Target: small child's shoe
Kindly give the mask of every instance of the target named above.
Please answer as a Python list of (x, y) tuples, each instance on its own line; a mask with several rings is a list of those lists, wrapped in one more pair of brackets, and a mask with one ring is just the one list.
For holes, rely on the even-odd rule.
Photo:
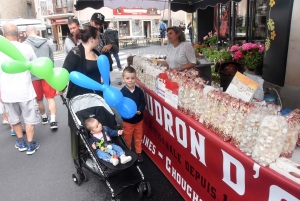
[(11, 130), (11, 136), (15, 136), (16, 134), (14, 130), (12, 128)]
[(123, 156), (120, 156), (121, 165), (122, 164), (124, 164), (130, 161), (131, 161), (132, 157), (131, 159), (131, 156), (121, 155)]
[(138, 156), (138, 160), (137, 161), (138, 163), (142, 163), (143, 161), (143, 157), (141, 153), (137, 154)]
[(119, 160), (115, 158), (111, 158), (110, 160), (110, 164), (111, 162), (114, 166), (118, 165), (119, 161)]

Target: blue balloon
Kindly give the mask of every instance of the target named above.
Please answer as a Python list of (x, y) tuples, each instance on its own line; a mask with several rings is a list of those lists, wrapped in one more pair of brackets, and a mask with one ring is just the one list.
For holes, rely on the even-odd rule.
[(108, 59), (105, 55), (102, 55), (98, 57), (97, 62), (98, 68), (102, 77), (104, 83), (103, 85), (95, 81), (90, 78), (79, 72), (74, 71), (70, 73), (70, 80), (75, 84), (84, 88), (103, 91), (103, 96), (105, 101), (109, 106), (114, 107), (116, 108), (119, 113), (121, 117), (128, 119), (133, 117), (136, 113), (137, 109), (137, 107), (134, 101), (133, 100), (123, 96), (123, 94), (116, 88), (109, 85), (110, 71), (110, 65)]
[(133, 118), (131, 117), (135, 116), (137, 109), (137, 107), (135, 103), (132, 99), (125, 97), (124, 97), (119, 105), (116, 106), (117, 111), (119, 112), (120, 116), (126, 119)]
[(103, 91), (104, 89), (104, 87), (102, 85), (95, 81), (85, 75), (81, 73), (76, 71), (72, 71), (69, 76), (71, 81), (75, 84), (81, 87), (93, 90), (98, 90)]
[(124, 98), (122, 93), (116, 88), (109, 86), (107, 86), (105, 90), (103, 92), (104, 99), (108, 105), (113, 106), (111, 107), (116, 107), (120, 103), (123, 98)]
[(105, 85), (109, 85), (110, 73), (110, 66), (109, 61), (107, 57), (108, 56), (102, 55), (100, 55), (97, 60), (97, 64), (98, 68), (103, 80), (104, 84)]

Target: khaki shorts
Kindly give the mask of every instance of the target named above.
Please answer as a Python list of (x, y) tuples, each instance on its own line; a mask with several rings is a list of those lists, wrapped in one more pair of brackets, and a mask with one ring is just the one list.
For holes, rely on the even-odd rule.
[(23, 116), (24, 122), (26, 124), (33, 125), (37, 124), (41, 122), (40, 111), (39, 113), (38, 105), (35, 98), (31, 100), (23, 102), (11, 103), (4, 103), (4, 105), (8, 115), (8, 121), (13, 125), (20, 123), (21, 121), (20, 117)]

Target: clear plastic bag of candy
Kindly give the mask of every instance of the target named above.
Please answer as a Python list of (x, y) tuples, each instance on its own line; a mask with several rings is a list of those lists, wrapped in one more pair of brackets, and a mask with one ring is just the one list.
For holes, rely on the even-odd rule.
[(288, 132), (288, 125), (284, 117), (283, 116), (275, 115), (269, 115), (264, 118), (261, 123), (259, 127), (258, 137), (252, 153), (252, 159), (258, 163), (263, 166), (267, 166), (271, 163), (275, 162), (278, 157), (280, 156), (286, 136)]

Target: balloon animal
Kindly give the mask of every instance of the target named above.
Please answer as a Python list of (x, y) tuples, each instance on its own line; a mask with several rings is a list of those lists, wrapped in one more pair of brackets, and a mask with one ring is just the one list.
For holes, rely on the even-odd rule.
[(39, 78), (45, 80), (50, 86), (56, 90), (61, 91), (66, 87), (69, 81), (69, 74), (67, 70), (63, 68), (53, 68), (53, 62), (49, 58), (43, 57), (38, 58), (30, 62), (24, 57), (21, 53), (12, 43), (2, 36), (0, 36), (0, 51), (15, 60), (7, 60), (2, 63), (1, 67), (3, 72), (11, 74), (24, 72), (28, 70), (34, 75)]
[(110, 71), (108, 58), (106, 56), (102, 55), (98, 57), (97, 62), (98, 68), (101, 74), (104, 84), (102, 85), (79, 72), (74, 71), (70, 73), (70, 80), (75, 84), (84, 88), (103, 91), (103, 93), (104, 99), (109, 106), (116, 107), (117, 110), (121, 117), (126, 118), (126, 119), (131, 118), (136, 114), (137, 108), (136, 104), (133, 100), (126, 97), (123, 97), (122, 93), (116, 88), (109, 85), (109, 77)]

